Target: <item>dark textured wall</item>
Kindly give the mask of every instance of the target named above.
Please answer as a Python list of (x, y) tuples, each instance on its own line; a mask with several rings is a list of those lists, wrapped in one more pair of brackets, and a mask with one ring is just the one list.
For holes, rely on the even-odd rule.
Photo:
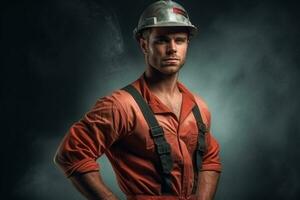
[[(42, 199), (46, 200), (59, 199), (83, 199), (51, 161), (60, 140), (73, 122), (78, 119), (95, 103), (96, 99), (135, 80), (145, 70), (142, 55), (131, 35), (141, 12), (151, 1), (119, 1), (97, 0), (34, 1), (5, 1), (1, 3), (1, 124), (2, 128), (1, 151), (1, 199)], [(187, 62), (181, 72), (180, 78), (188, 87), (206, 100), (212, 113), (212, 129), (222, 148), (223, 171), (216, 199), (221, 200), (285, 199), (291, 200), (300, 198), (300, 158), (299, 92), (300, 74), (299, 23), (298, 4), (291, 1), (243, 1), (230, 0), (226, 1), (180, 1), (189, 12), (193, 23), (200, 27), (200, 33), (192, 39)], [(100, 161), (103, 175), (107, 183), (121, 198), (125, 198), (116, 185), (114, 175), (106, 159), (102, 157)]]

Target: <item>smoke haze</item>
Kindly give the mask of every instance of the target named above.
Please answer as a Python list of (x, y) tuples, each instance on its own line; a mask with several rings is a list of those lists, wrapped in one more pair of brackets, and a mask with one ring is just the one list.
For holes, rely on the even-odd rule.
[[(1, 109), (5, 139), (1, 148), (4, 161), (2, 166), (1, 191), (5, 199), (41, 199), (45, 200), (60, 199), (83, 199), (53, 162), (53, 156), (60, 141), (72, 123), (80, 119), (99, 98), (137, 79), (143, 71), (145, 66), (142, 55), (132, 36), (132, 31), (142, 10), (152, 1), (134, 1), (130, 4), (123, 2), (66, 0), (68, 1), (35, 1), (7, 3), (1, 8), (1, 53), (3, 57), (1, 67)], [(212, 132), (220, 143), (223, 166), (223, 171), (216, 198), (217, 200), (278, 199), (297, 200), (300, 196), (300, 167), (299, 156), (300, 126), (298, 114), (299, 110), (299, 64), (300, 52), (297, 4), (286, 1), (232, 1), (190, 2), (178, 1), (189, 11), (192, 22), (200, 27), (200, 33), (191, 40), (187, 61), (180, 74), (180, 80), (194, 92), (203, 97), (208, 104), (212, 115)], [(115, 176), (106, 158), (102, 157), (99, 161), (102, 175), (106, 183), (121, 199), (126, 199), (115, 183)]]

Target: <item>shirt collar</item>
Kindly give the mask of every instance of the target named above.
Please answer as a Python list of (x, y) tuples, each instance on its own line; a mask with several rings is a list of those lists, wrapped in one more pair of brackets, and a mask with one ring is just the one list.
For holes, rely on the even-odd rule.
[[(133, 81), (133, 86), (139, 91), (152, 110), (154, 114), (158, 114), (171, 113), (173, 112), (164, 104), (160, 101), (158, 97), (153, 94), (147, 85), (146, 80), (145, 82), (144, 74), (142, 74), (139, 79), (137, 79), (134, 83)], [(179, 121), (181, 122), (189, 115), (192, 110), (192, 109), (196, 103), (194, 96), (183, 84), (178, 81), (177, 85), (179, 89), (182, 94), (182, 103), (180, 117)]]

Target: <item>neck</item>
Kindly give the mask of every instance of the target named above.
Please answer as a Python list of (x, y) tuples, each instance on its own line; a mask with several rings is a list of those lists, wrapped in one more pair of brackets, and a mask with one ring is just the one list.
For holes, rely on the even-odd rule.
[(170, 75), (163, 74), (154, 68), (149, 66), (146, 70), (145, 73), (145, 80), (148, 86), (151, 91), (152, 92), (158, 95), (169, 96), (173, 96), (179, 93), (181, 93), (180, 92), (177, 86), (178, 77), (179, 73), (178, 72)]

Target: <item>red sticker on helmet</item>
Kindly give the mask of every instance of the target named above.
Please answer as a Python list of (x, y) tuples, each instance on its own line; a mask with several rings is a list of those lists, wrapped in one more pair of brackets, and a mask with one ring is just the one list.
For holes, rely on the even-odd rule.
[(177, 7), (173, 7), (173, 11), (174, 13), (182, 15), (186, 17), (187, 19), (187, 13), (183, 10)]

